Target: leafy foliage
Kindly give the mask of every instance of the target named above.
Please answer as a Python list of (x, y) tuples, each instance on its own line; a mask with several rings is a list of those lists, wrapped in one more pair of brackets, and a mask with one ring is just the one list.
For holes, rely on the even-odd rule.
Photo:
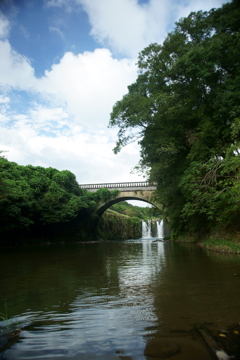
[(81, 196), (81, 190), (77, 183), (74, 175), (69, 171), (61, 171), (51, 168), (46, 169), (41, 167), (34, 167), (30, 165), (26, 166), (21, 166), (2, 158), (0, 161), (0, 191), (1, 227), (2, 230), (12, 228), (27, 228), (34, 223), (36, 219), (43, 224), (67, 221), (75, 217), (79, 209), (87, 207), (87, 203), (82, 200)]
[(178, 21), (174, 31), (169, 33), (162, 45), (152, 43), (140, 53), (138, 61), (139, 75), (135, 83), (128, 87), (128, 94), (116, 103), (111, 114), (110, 127), (119, 126), (118, 140), (114, 149), (115, 153), (130, 142), (137, 140), (141, 146), (141, 159), (137, 168), (144, 172), (147, 168), (149, 179), (158, 181), (158, 189), (156, 193), (163, 206), (165, 214), (169, 221), (172, 231), (178, 234), (189, 232), (203, 233), (219, 223), (232, 224), (240, 214), (239, 186), (240, 108), (239, 104), (240, 92), (240, 67), (239, 63), (240, 53), (240, 9), (238, 0), (234, 0), (218, 9), (213, 9), (208, 12), (193, 12), (189, 16)]
[(160, 216), (159, 211), (160, 210), (154, 207), (141, 207), (130, 204), (126, 201), (122, 201), (111, 206), (111, 209), (115, 210), (128, 216), (134, 218), (143, 219), (147, 219)]
[(60, 225), (69, 224), (74, 220), (82, 221), (78, 218), (82, 212), (81, 216), (84, 222), (85, 217), (90, 217), (98, 202), (105, 201), (112, 198), (117, 195), (116, 191), (112, 192), (107, 189), (100, 189), (94, 193), (89, 193), (85, 190), (80, 188), (77, 182), (74, 174), (66, 170), (60, 171), (51, 167), (45, 168), (39, 166), (35, 167), (31, 165), (25, 166), (21, 166), (0, 156), (0, 209), (1, 213), (0, 222), (0, 232), (6, 235), (12, 232), (27, 231), (34, 229), (41, 232), (44, 227), (49, 231), (56, 232), (55, 224), (59, 225), (59, 229), (63, 229)]
[(99, 222), (97, 231), (99, 238), (104, 239), (124, 239), (139, 238), (141, 237), (142, 223), (139, 217), (127, 217), (119, 214), (115, 212), (105, 212), (101, 218)]

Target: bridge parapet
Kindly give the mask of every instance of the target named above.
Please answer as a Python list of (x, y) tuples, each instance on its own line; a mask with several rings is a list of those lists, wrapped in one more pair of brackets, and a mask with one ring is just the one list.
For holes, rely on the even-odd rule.
[(142, 181), (140, 182), (127, 182), (111, 183), (91, 184), (79, 184), (80, 188), (81, 188), (85, 189), (90, 192), (94, 192), (101, 188), (106, 188), (110, 190), (128, 191), (141, 190), (148, 190), (153, 191), (157, 189), (157, 183), (155, 182), (146, 181)]

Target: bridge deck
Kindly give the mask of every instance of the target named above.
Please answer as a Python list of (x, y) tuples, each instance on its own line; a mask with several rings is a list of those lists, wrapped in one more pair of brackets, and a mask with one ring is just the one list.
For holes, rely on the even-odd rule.
[(127, 182), (111, 183), (91, 184), (79, 184), (80, 188), (86, 189), (87, 190), (91, 192), (96, 191), (101, 188), (106, 188), (110, 190), (128, 191), (141, 190), (148, 190), (155, 191), (157, 187), (157, 183), (155, 182), (146, 181), (142, 181), (140, 182)]

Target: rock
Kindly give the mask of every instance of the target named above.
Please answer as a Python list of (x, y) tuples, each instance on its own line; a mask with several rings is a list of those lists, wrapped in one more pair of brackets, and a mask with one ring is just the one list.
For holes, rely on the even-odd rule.
[(18, 329), (15, 329), (7, 333), (6, 335), (8, 338), (12, 338), (18, 336), (20, 334), (21, 330), (22, 329), (16, 328)]
[(217, 358), (220, 360), (228, 360), (233, 359), (236, 357), (234, 356), (229, 356), (222, 350), (217, 350), (216, 353)]
[(118, 350), (117, 349), (116, 354), (124, 354), (124, 351), (122, 350)]
[(8, 340), (6, 337), (1, 337), (0, 340), (0, 348), (1, 348), (5, 345), (7, 344)]
[(181, 351), (180, 347), (176, 344), (172, 343), (164, 343), (160, 340), (156, 338), (149, 340), (147, 344), (144, 353), (145, 357), (146, 356), (156, 357), (161, 359), (165, 359), (173, 356)]

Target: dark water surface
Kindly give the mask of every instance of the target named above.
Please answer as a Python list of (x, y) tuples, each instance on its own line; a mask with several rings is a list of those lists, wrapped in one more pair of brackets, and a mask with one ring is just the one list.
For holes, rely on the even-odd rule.
[(8, 250), (0, 254), (0, 289), (1, 293), (0, 304), (0, 312), (4, 312), (5, 300), (10, 314), (17, 317), (19, 323), (23, 329), (19, 337), (11, 340), (0, 353), (0, 359), (90, 359), (142, 359), (157, 359), (159, 345), (167, 347), (171, 344), (181, 350), (173, 359), (211, 359), (202, 341), (195, 332), (195, 325), (205, 324), (219, 331), (240, 321), (240, 275), (240, 256), (211, 253), (195, 245), (156, 242), (145, 240), (114, 241), (103, 243), (96, 243), (53, 245), (17, 250)]

